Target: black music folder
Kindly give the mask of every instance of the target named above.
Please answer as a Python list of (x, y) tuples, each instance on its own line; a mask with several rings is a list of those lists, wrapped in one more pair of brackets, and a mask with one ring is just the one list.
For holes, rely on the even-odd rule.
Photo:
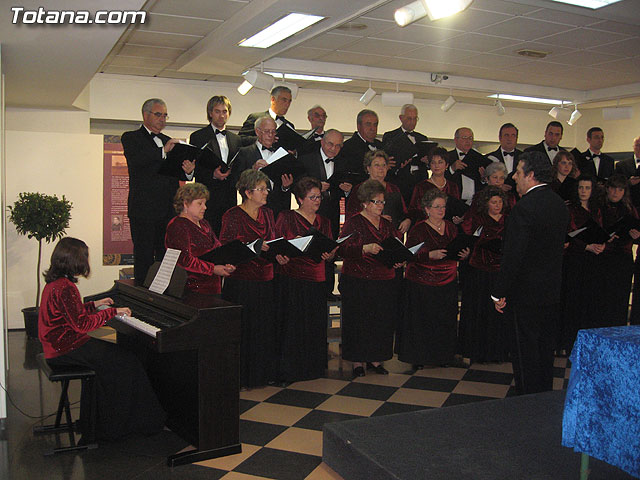
[(450, 219), (455, 216), (459, 217), (463, 217), (470, 207), (467, 203), (462, 200), (456, 198), (448, 195), (446, 206), (446, 213), (445, 218)]
[[(293, 128), (289, 124), (285, 122), (277, 129), (277, 145), (288, 151), (297, 150), (295, 151), (300, 151), (308, 139), (301, 135)], [(312, 130), (311, 135), (314, 134)]]
[(297, 178), (307, 172), (302, 162), (287, 152), (281, 147), (272, 154), (270, 158), (266, 160), (269, 164), (261, 169), (271, 180), (275, 182), (279, 180), (283, 174), (290, 174)]
[(262, 257), (275, 262), (276, 255), (282, 255), (291, 258), (289, 259), (303, 256), (310, 244), (313, 237), (312, 235), (308, 235), (288, 240), (283, 237), (266, 242), (270, 250), (262, 252)]
[(605, 230), (611, 234), (614, 234), (621, 238), (629, 236), (629, 230), (634, 229), (640, 230), (640, 220), (636, 218), (631, 215), (627, 214), (621, 218), (611, 226)]
[(201, 147), (197, 147), (180, 140), (179, 143), (176, 143), (170, 152), (166, 156), (158, 172), (159, 174), (168, 176), (181, 177), (183, 173), (182, 166), (183, 161), (186, 160), (197, 161), (202, 156), (205, 151), (205, 146)]
[(246, 244), (237, 239), (233, 240), (198, 257), (202, 260), (207, 261), (217, 265), (223, 265), (230, 264), (234, 266), (251, 260), (255, 258), (260, 254), (263, 240), (259, 238), (251, 242)]
[(608, 242), (612, 235), (609, 233), (599, 225), (591, 217), (582, 227), (567, 234), (568, 240), (574, 239), (578, 239), (587, 244), (603, 244)]
[(344, 171), (340, 172), (334, 172), (332, 175), (327, 181), (333, 187), (338, 187), (342, 183), (348, 183), (354, 186), (359, 184), (365, 181), (368, 178), (362, 174), (355, 172)]
[(311, 258), (314, 262), (318, 263), (322, 261), (322, 254), (331, 252), (342, 243), (352, 236), (352, 234), (334, 240), (326, 236), (314, 228), (310, 228), (306, 235), (312, 235), (312, 239), (309, 245), (305, 251), (305, 255)]
[(389, 268), (393, 268), (395, 264), (407, 261), (411, 261), (415, 258), (415, 254), (421, 249), (425, 242), (422, 242), (408, 249), (401, 240), (396, 237), (390, 237), (379, 243), (383, 249), (373, 257), (375, 258)]
[(503, 243), (502, 239), (498, 238), (494, 238), (482, 243), (478, 243), (477, 247), (482, 248), (496, 254), (501, 255), (502, 253), (502, 247)]
[(211, 147), (210, 143), (206, 143), (204, 148), (209, 152), (211, 152), (211, 157), (213, 161), (216, 166), (214, 170), (220, 166), (221, 173), (225, 173), (231, 169), (240, 151), (238, 150), (232, 158), (228, 159), (226, 163), (214, 154), (213, 150)]
[(459, 255), (464, 249), (473, 247), (478, 238), (477, 236), (473, 235), (469, 235), (460, 233), (448, 244), (446, 248), (447, 252), (446, 259), (454, 260), (459, 261), (460, 259)]

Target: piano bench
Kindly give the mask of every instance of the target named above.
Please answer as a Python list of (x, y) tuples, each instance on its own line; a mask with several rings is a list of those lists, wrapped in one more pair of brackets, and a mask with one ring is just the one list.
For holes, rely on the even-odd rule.
[[(51, 425), (34, 426), (33, 433), (38, 434), (54, 433), (64, 431), (69, 433), (70, 445), (65, 447), (57, 447), (47, 451), (43, 454), (50, 455), (65, 452), (98, 448), (95, 442), (95, 391), (94, 387), (95, 371), (83, 366), (51, 366), (47, 362), (42, 352), (36, 356), (39, 369), (39, 377), (40, 372), (44, 373), (50, 382), (61, 382), (61, 393), (56, 414), (55, 423)], [(82, 380), (82, 390), (89, 388), (92, 400), (89, 415), (90, 420), (89, 431), (76, 443), (74, 431), (77, 423), (72, 420), (68, 395), (69, 382), (73, 380)], [(60, 422), (64, 411), (66, 419), (65, 423)]]

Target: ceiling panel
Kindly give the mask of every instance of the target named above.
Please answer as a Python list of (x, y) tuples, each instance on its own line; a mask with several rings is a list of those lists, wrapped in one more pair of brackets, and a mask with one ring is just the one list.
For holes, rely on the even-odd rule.
[(495, 54), (516, 56), (520, 58), (527, 58), (521, 56), (516, 52), (523, 50), (531, 50), (539, 52), (545, 52), (548, 54), (546, 58), (551, 59), (558, 55), (560, 55), (576, 51), (576, 49), (534, 42), (523, 42), (521, 43), (515, 43), (512, 45), (505, 48), (493, 50), (495, 51), (491, 52)]
[(116, 74), (129, 75), (155, 76), (163, 69), (157, 68), (129, 67), (109, 65), (101, 72), (104, 73)]
[(523, 17), (515, 17), (501, 23), (480, 30), (479, 33), (489, 34), (516, 39), (520, 40), (529, 41), (549, 35), (570, 30), (574, 27), (546, 22)]
[(640, 57), (634, 57), (636, 58), (631, 58), (604, 63), (597, 66), (600, 68), (616, 72), (632, 74), (640, 76)]
[(595, 47), (612, 43), (618, 41), (628, 39), (627, 35), (585, 28), (580, 28), (564, 32), (542, 38), (540, 40), (546, 43), (579, 49)]
[(374, 36), (380, 38), (400, 41), (411, 42), (426, 44), (435, 43), (460, 35), (462, 31), (440, 28), (430, 27), (420, 24), (412, 24), (402, 28), (398, 27), (389, 29)]
[(127, 67), (137, 67), (155, 69), (161, 69), (167, 67), (172, 61), (169, 59), (155, 58), (131, 56), (116, 55), (111, 64), (112, 66)]
[(339, 49), (360, 40), (362, 37), (332, 33), (325, 33), (302, 43), (303, 46), (308, 47), (330, 49)]
[(590, 27), (595, 29), (600, 30), (631, 35), (638, 36), (640, 35), (640, 28), (638, 25), (628, 24), (618, 22), (610, 21), (603, 21)]
[(443, 72), (447, 70), (449, 63), (445, 63), (434, 61), (426, 61), (422, 60), (397, 57), (383, 57), (379, 62), (372, 65), (378, 67), (402, 70), (408, 70), (424, 72)]
[(136, 30), (128, 39), (128, 43), (153, 46), (168, 47), (186, 49), (190, 48), (202, 38), (202, 36), (153, 32)]
[(226, 20), (246, 6), (250, 1), (208, 0), (190, 0), (186, 1), (164, 0), (157, 0), (152, 7), (152, 11), (157, 13), (186, 16), (197, 18)]
[(556, 63), (559, 63), (578, 66), (591, 66), (605, 62), (620, 59), (620, 56), (612, 55), (584, 50), (581, 50), (566, 54), (554, 56), (551, 60)]
[(352, 22), (358, 25), (364, 25), (367, 27), (361, 30), (357, 29), (355, 30), (351, 28), (343, 32), (339, 26), (332, 31), (335, 33), (343, 33), (363, 37), (368, 37), (375, 36), (380, 33), (392, 29), (399, 28), (394, 21), (393, 17), (389, 19), (383, 20), (363, 16)]
[(285, 51), (281, 56), (285, 58), (291, 58), (309, 60), (315, 60), (320, 58), (324, 56), (333, 51), (334, 50), (316, 48), (298, 47)]
[(640, 39), (636, 38), (628, 39), (606, 45), (598, 46), (589, 49), (598, 52), (609, 53), (629, 57), (636, 57), (640, 55)]
[(548, 9), (541, 9), (528, 14), (525, 17), (548, 21), (549, 22), (578, 27), (591, 25), (600, 21), (598, 19), (591, 16), (587, 16), (565, 12), (559, 12)]
[(487, 52), (499, 49), (502, 49), (514, 44), (512, 39), (474, 33), (467, 33), (441, 42), (437, 45), (439, 46), (483, 52)]
[(383, 60), (385, 57), (379, 55), (342, 51), (333, 51), (322, 57), (319, 60), (330, 62), (342, 63), (359, 65), (372, 66)]
[(120, 55), (147, 57), (169, 59), (173, 60), (186, 50), (182, 49), (150, 46), (131, 44), (125, 44), (119, 52)]
[(186, 17), (173, 15), (155, 14), (150, 14), (145, 24), (140, 25), (139, 30), (144, 31), (151, 31), (184, 34), (204, 36), (223, 23), (223, 20), (213, 20), (190, 17)]
[(512, 15), (516, 16), (523, 15), (540, 10), (540, 7), (521, 4), (507, 1), (497, 0), (475, 0), (470, 8), (474, 10), (482, 10)]
[(459, 14), (433, 21), (431, 21), (427, 18), (418, 21), (419, 24), (442, 28), (447, 28), (469, 32), (476, 31), (480, 29), (512, 18), (511, 15), (504, 14), (473, 9), (469, 8)]
[(481, 67), (495, 69), (500, 69), (513, 67), (527, 62), (526, 61), (525, 57), (489, 54), (477, 54), (464, 59), (464, 64), (471, 66)]
[(437, 46), (429, 46), (420, 48), (407, 53), (402, 54), (403, 57), (431, 61), (436, 61), (448, 63), (458, 62), (475, 54), (474, 52)]
[(392, 56), (397, 55), (403, 55), (422, 47), (422, 45), (415, 43), (399, 42), (390, 40), (376, 39), (370, 39), (369, 38), (360, 40), (341, 49), (342, 50), (351, 52), (368, 53), (374, 52), (378, 55), (388, 55)]

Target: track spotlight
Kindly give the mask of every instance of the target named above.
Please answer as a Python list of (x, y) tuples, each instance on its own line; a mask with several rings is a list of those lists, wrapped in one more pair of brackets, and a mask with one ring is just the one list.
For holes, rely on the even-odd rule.
[(401, 27), (403, 27), (417, 20), (426, 16), (427, 12), (422, 1), (421, 0), (417, 0), (401, 8), (396, 10), (394, 14), (394, 18), (397, 24)]
[(397, 24), (402, 27), (407, 25), (426, 16), (432, 21), (458, 13), (466, 9), (474, 0), (417, 0), (395, 11), (394, 18)]
[(576, 103), (574, 110), (571, 115), (569, 120), (567, 121), (568, 125), (572, 126), (580, 119), (582, 115), (577, 108), (577, 104)]
[(254, 87), (263, 90), (270, 91), (274, 83), (274, 78), (271, 76), (255, 70), (251, 70), (246, 73), (243, 76), (245, 80), (243, 82), (237, 89), (241, 95), (245, 95), (250, 90)]
[(369, 104), (373, 99), (376, 96), (377, 92), (371, 88), (371, 85), (363, 94), (360, 98), (359, 101), (365, 105), (365, 106)]
[(381, 96), (381, 101), (384, 106), (402, 106), (406, 104), (413, 104), (414, 98), (413, 93), (403, 92), (383, 92)]
[(570, 118), (571, 114), (568, 108), (555, 106), (547, 113), (557, 121), (568, 121)]
[(499, 98), (499, 93), (497, 98), (494, 104), (496, 108), (496, 111), (498, 116), (502, 116), (505, 114), (506, 110), (501, 101)]
[(443, 112), (448, 112), (457, 102), (455, 98), (451, 95), (444, 101), (444, 102), (440, 107)]

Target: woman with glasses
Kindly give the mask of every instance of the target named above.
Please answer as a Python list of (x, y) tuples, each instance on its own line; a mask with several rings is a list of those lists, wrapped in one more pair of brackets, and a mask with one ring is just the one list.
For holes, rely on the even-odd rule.
[[(411, 247), (423, 242), (425, 243), (417, 253), (414, 261), (409, 262), (406, 269), (406, 279), (403, 317), (399, 327), (396, 350), (401, 361), (412, 364), (416, 370), (422, 368), (425, 364), (447, 366), (453, 361), (456, 352), (458, 301), (457, 260), (448, 258), (447, 246), (457, 237), (457, 227), (445, 218), (447, 195), (436, 187), (427, 191), (421, 201), (426, 218), (415, 225), (407, 235), (406, 246)], [(467, 248), (459, 252), (458, 259), (464, 259), (470, 254)]]
[(553, 180), (551, 184), (552, 189), (566, 201), (570, 201), (573, 199), (575, 190), (577, 187), (576, 177), (579, 175), (573, 155), (567, 151), (562, 150), (558, 152), (553, 161), (552, 172)]
[[(382, 216), (391, 222), (394, 228), (397, 229), (401, 236), (407, 232), (411, 224), (406, 206), (400, 190), (396, 185), (385, 180), (389, 169), (389, 156), (382, 150), (366, 152), (363, 163), (365, 170), (369, 175), (369, 179), (377, 180), (385, 189), (385, 203)], [(357, 192), (362, 183), (353, 188), (348, 198), (346, 209), (346, 217), (348, 218), (360, 212), (362, 206), (358, 198)]]
[[(325, 278), (325, 261), (333, 258), (335, 252), (322, 254), (322, 259), (319, 263), (306, 256), (292, 258), (288, 263), (278, 267), (278, 316), (280, 323), (280, 357), (279, 380), (285, 383), (318, 378), (324, 374), (327, 360), (327, 325), (328, 311), (324, 284)], [(276, 223), (276, 236), (290, 239), (308, 235), (310, 231), (318, 231), (331, 239), (331, 229), (329, 220), (317, 214), (322, 198), (320, 181), (314, 178), (303, 177), (294, 184), (293, 192), (299, 206), (298, 210), (289, 210), (281, 212)]]
[[(273, 279), (274, 275), (274, 265), (260, 256), (250, 261), (237, 265), (236, 270), (225, 280), (222, 292), (223, 299), (242, 305), (242, 329), (240, 363), (240, 386), (251, 388), (264, 385), (277, 380), (277, 327)], [(267, 185), (268, 177), (259, 170), (250, 169), (242, 172), (236, 186), (242, 200), (241, 204), (230, 209), (223, 215), (220, 239), (223, 245), (237, 239), (245, 243), (251, 242), (259, 238), (266, 241), (275, 239), (275, 224), (271, 210), (265, 207), (268, 193)], [(286, 257), (277, 256), (278, 262), (286, 263)], [(268, 245), (263, 242), (262, 251), (268, 250)]]
[(186, 287), (191, 291), (202, 294), (217, 295), (221, 294), (221, 277), (228, 277), (236, 268), (232, 265), (218, 265), (202, 260), (198, 257), (222, 245), (209, 224), (204, 218), (206, 203), (209, 198), (208, 189), (201, 183), (187, 183), (179, 188), (174, 198), (174, 208), (178, 215), (169, 222), (165, 236), (165, 247), (181, 250), (177, 264), (186, 270), (188, 275)]
[(397, 234), (390, 221), (382, 216), (385, 205), (385, 187), (376, 180), (371, 179), (362, 183), (358, 191), (358, 197), (362, 206), (360, 213), (348, 218), (343, 227), (342, 236), (353, 235), (341, 244), (339, 252), (344, 260), (339, 289), (342, 295), (342, 357), (346, 360), (353, 362), (353, 374), (357, 377), (365, 375), (365, 366), (379, 374), (389, 374), (381, 362), (393, 357), (393, 338), (399, 306), (398, 301), (399, 282), (394, 281), (396, 268), (400, 268), (403, 264), (397, 264), (391, 269), (374, 257), (382, 250), (380, 243)]

